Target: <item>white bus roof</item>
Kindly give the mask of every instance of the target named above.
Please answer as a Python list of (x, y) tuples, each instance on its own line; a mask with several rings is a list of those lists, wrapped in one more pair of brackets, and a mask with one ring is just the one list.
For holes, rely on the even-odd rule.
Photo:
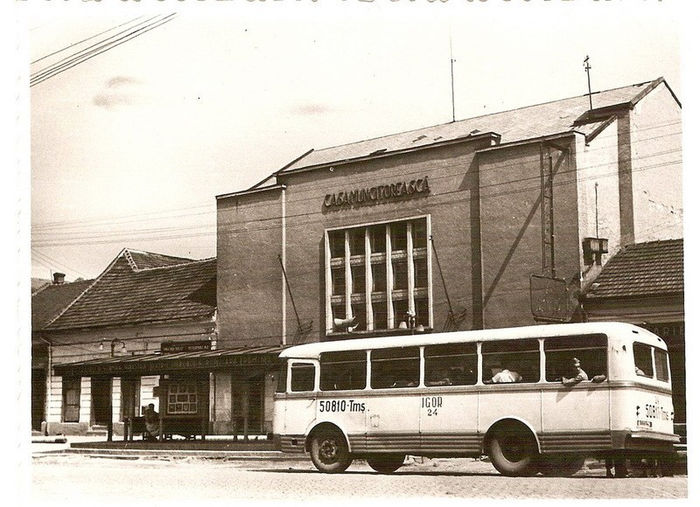
[(482, 341), (493, 341), (517, 338), (534, 338), (584, 334), (609, 334), (635, 333), (635, 339), (653, 345), (666, 349), (666, 345), (663, 340), (647, 330), (630, 324), (618, 322), (593, 322), (589, 323), (554, 324), (455, 332), (445, 333), (430, 333), (384, 337), (364, 338), (312, 343), (294, 346), (284, 350), (280, 353), (280, 358), (318, 358), (320, 353), (325, 352), (360, 350), (450, 343)]

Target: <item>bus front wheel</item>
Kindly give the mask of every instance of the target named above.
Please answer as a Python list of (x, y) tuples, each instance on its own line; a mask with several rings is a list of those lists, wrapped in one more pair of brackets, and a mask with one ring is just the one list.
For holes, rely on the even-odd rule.
[(496, 430), (490, 439), (487, 447), (488, 455), (494, 467), (502, 474), (508, 476), (515, 476), (530, 475), (536, 472), (535, 468), (537, 453), (536, 445), (531, 435), (524, 430), (516, 427), (503, 427)]
[(373, 470), (384, 474), (391, 473), (399, 469), (403, 464), (406, 456), (401, 454), (400, 455), (388, 454), (384, 455), (381, 454), (367, 457), (367, 463)]
[(311, 459), (316, 468), (320, 471), (326, 473), (339, 473), (344, 471), (348, 468), (352, 461), (345, 438), (339, 431), (325, 429), (316, 432), (312, 437), (310, 448)]

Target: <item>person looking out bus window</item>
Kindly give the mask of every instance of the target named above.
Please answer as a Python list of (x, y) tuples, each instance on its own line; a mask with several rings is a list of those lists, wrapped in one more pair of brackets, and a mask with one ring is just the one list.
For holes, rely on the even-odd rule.
[(572, 386), (577, 384), (584, 380), (588, 380), (588, 376), (585, 371), (581, 367), (580, 361), (577, 357), (572, 357), (570, 364), (570, 369), (573, 376), (569, 377), (563, 376), (561, 381), (563, 385)]
[(506, 368), (502, 367), (499, 363), (496, 363), (491, 366), (492, 377), (491, 380), (492, 383), (507, 383), (518, 382), (522, 380), (520, 374), (516, 371), (512, 370), (507, 367)]

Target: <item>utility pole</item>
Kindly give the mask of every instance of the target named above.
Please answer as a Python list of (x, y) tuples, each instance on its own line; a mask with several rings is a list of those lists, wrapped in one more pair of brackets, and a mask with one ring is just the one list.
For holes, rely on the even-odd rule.
[(584, 69), (587, 74), (588, 87), (589, 105), (589, 109), (591, 110), (593, 109), (592, 102), (592, 96), (590, 76), (590, 71), (591, 67), (589, 63), (589, 56), (587, 55), (584, 60)]
[(452, 113), (452, 122), (455, 122), (455, 106), (454, 85), (454, 64), (455, 60), (453, 58), (452, 44), (451, 33), (450, 34), (450, 60), (451, 82), (451, 91)]

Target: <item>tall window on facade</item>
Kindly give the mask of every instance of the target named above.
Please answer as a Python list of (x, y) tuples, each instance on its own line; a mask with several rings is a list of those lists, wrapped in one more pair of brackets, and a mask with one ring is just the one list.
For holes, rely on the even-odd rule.
[(63, 422), (79, 422), (80, 398), (81, 379), (78, 377), (64, 377), (62, 380), (63, 417)]
[(326, 298), (327, 332), (355, 332), (409, 328), (413, 326), (431, 327), (432, 323), (432, 304), (430, 290), (430, 268), (428, 250), (428, 230), (427, 217), (345, 229), (327, 231), (326, 264)]

